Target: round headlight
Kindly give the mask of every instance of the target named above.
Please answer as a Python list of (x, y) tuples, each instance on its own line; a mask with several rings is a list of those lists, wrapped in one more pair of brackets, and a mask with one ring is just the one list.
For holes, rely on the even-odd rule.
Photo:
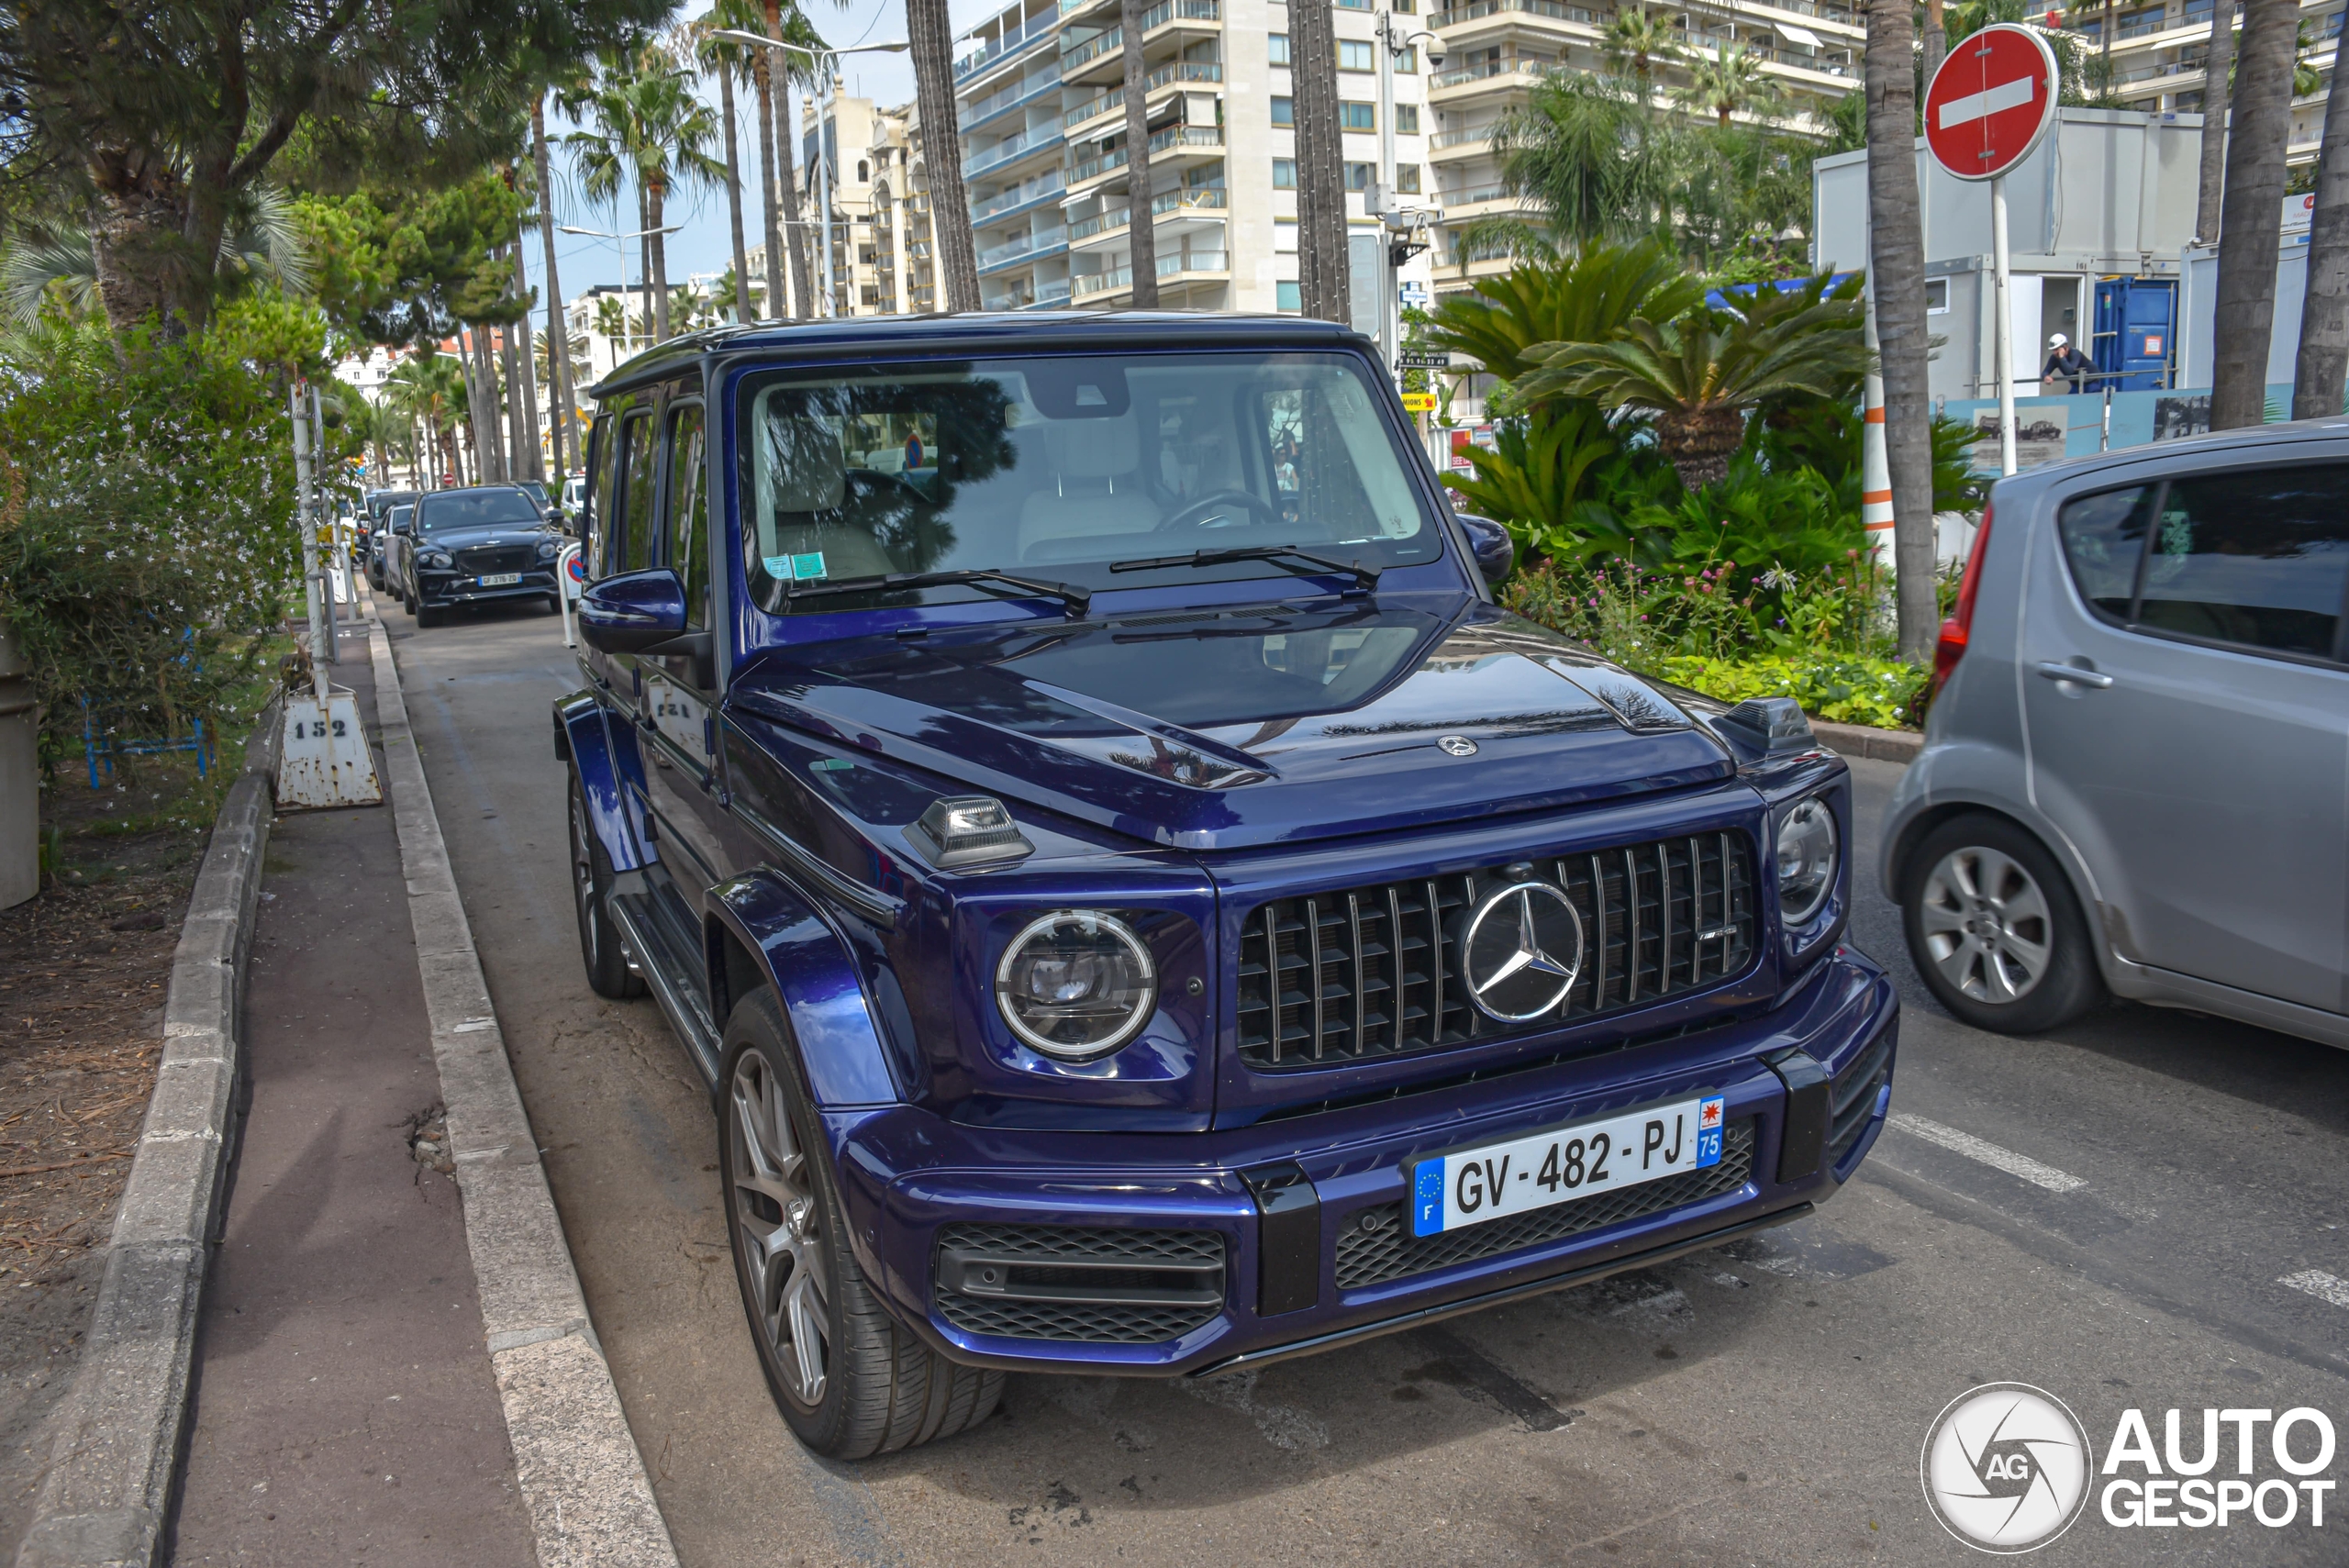
[(1023, 929), (1008, 947), (995, 977), (997, 1007), (1019, 1039), (1047, 1055), (1072, 1061), (1100, 1054), (1125, 1043), (1146, 1021), (1155, 997), (1155, 973), (1149, 952), (1132, 930), (1115, 917), (1099, 912), (1063, 910), (1038, 918)]
[(1802, 926), (1819, 912), (1834, 887), (1840, 857), (1839, 833), (1831, 808), (1824, 798), (1813, 795), (1789, 809), (1776, 828), (1776, 856), (1782, 921), (1788, 927)]
[(444, 552), (433, 551), (426, 554), (422, 557), (422, 564), (428, 568), (436, 569), (446, 569), (451, 565), (451, 558)]
[(537, 549), (538, 559), (543, 562), (552, 562), (560, 551), (560, 545), (551, 539), (540, 542)]

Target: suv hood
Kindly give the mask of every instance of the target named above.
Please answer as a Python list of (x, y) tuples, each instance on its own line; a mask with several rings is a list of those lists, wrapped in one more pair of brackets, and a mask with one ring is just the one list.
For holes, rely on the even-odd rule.
[(970, 788), (1058, 811), (1155, 843), (1205, 851), (1302, 841), (1567, 806), (1711, 782), (1735, 772), (1726, 750), (1653, 688), (1542, 627), (1481, 603), (1449, 620), (1418, 609), (1366, 603), (1329, 607), (1275, 606), (1152, 614), (1079, 623), (1028, 622), (773, 649), (737, 672), (728, 704), (954, 779)]

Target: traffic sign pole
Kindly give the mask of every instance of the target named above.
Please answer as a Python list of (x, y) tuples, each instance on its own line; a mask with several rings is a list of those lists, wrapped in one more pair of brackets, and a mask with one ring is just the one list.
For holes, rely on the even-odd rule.
[(2014, 384), (2014, 363), (2008, 207), (2004, 176), (1991, 180), (1995, 311), (1995, 365), (1998, 382), (2000, 473), (2009, 477), (2017, 472)]

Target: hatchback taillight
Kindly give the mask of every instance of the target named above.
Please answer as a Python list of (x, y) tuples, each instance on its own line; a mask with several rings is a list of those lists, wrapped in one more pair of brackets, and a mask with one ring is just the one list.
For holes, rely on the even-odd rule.
[(1964, 572), (1952, 617), (1942, 624), (1936, 647), (1932, 686), (1932, 695), (1936, 696), (1966, 651), (1985, 555), (1991, 529), (1992, 511), (1987, 503)]

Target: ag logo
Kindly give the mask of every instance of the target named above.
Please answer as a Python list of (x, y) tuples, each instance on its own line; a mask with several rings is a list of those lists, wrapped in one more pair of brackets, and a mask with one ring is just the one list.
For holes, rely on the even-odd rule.
[(2087, 1504), (2094, 1461), (2084, 1429), (2066, 1407), (2045, 1391), (2022, 1384), (1998, 1383), (1970, 1389), (1943, 1410), (1927, 1434), (1920, 1458), (1921, 1481), (1928, 1504), (1941, 1524), (1965, 1544), (1991, 1553), (2012, 1554), (2033, 1551), (2065, 1533)]

